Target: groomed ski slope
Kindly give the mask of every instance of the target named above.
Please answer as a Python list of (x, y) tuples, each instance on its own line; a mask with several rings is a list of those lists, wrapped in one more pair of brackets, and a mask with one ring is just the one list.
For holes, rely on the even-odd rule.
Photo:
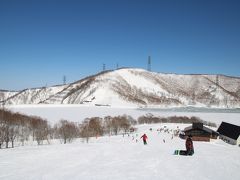
[[(123, 136), (122, 135), (114, 136), (107, 136), (96, 138), (91, 138), (88, 144), (79, 139), (70, 144), (62, 144), (58, 141), (53, 142), (49, 145), (38, 146), (33, 144), (31, 145), (21, 146), (11, 149), (4, 149), (0, 150), (0, 180), (17, 180), (21, 179), (38, 180), (105, 180), (121, 180), (125, 179), (134, 180), (158, 180), (162, 179), (171, 180), (224, 180), (228, 179), (235, 180), (239, 179), (240, 175), (239, 166), (240, 168), (240, 149), (239, 147), (226, 144), (220, 140), (216, 140), (209, 142), (194, 142), (195, 154), (191, 157), (172, 155), (175, 149), (185, 149), (185, 141), (177, 137), (172, 138), (172, 133), (158, 133), (157, 129), (164, 126), (170, 129), (176, 129), (178, 125), (181, 130), (190, 124), (155, 124), (153, 125), (143, 125), (137, 126), (139, 132)], [(148, 145), (144, 146), (139, 137), (145, 132), (149, 138)], [(166, 143), (162, 142), (164, 138)]]

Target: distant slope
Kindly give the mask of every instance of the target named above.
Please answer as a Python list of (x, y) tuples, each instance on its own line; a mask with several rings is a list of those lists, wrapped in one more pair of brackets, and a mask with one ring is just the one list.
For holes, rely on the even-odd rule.
[(10, 105), (25, 104), (86, 104), (93, 105), (122, 106), (145, 107), (180, 107), (185, 106), (208, 107), (231, 108), (240, 108), (240, 78), (221, 75), (188, 75), (166, 74), (151, 72), (141, 69), (131, 69), (126, 68), (112, 71), (107, 71), (94, 75), (85, 78), (67, 85), (29, 89), (17, 92), (0, 91), (0, 102)]

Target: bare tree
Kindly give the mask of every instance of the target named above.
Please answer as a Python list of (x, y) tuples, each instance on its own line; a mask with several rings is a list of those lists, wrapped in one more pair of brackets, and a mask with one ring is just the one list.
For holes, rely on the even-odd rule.
[(31, 125), (30, 121), (31, 123), (30, 117), (21, 115), (20, 121), (19, 132), (19, 138), (22, 144), (23, 147), (25, 140), (28, 140), (31, 133)]
[(130, 122), (127, 117), (128, 116), (123, 116), (119, 117), (119, 119), (120, 123), (119, 121), (120, 128), (125, 132), (123, 133), (127, 133), (129, 130), (131, 126)]
[(89, 119), (85, 119), (81, 125), (80, 126), (80, 137), (84, 138), (88, 144), (90, 136), (89, 125)]
[(73, 139), (78, 137), (79, 132), (78, 127), (74, 122), (70, 122), (66, 120), (62, 120), (57, 124), (56, 128), (57, 127), (58, 134), (61, 139), (63, 139), (65, 145), (67, 142), (71, 142)]
[[(4, 144), (5, 130), (5, 124), (2, 117), (0, 119), (0, 150), (2, 147), (3, 142)], [(1, 113), (3, 113), (3, 110), (1, 110)]]
[(112, 123), (111, 124), (114, 134), (117, 135), (121, 128), (120, 123), (121, 117), (119, 116), (115, 117), (112, 118)]
[(44, 139), (45, 140), (48, 140), (48, 138), (50, 126), (49, 126), (47, 121), (45, 120), (40, 119), (36, 119), (37, 128), (35, 132), (35, 137), (38, 144), (38, 145), (43, 144)]
[(81, 137), (85, 138), (88, 143), (90, 137), (95, 137), (102, 136), (104, 132), (104, 128), (103, 126), (102, 119), (98, 117), (93, 117), (89, 119), (88, 118), (84, 120), (83, 124), (82, 124), (80, 129), (81, 129), (80, 131)]
[(97, 117), (92, 117), (94, 118), (90, 118), (89, 123), (89, 129), (91, 133), (91, 136), (96, 136), (94, 137), (102, 136), (103, 134), (103, 128), (101, 120), (101, 118)]
[(9, 138), (12, 144), (12, 149), (14, 146), (14, 142), (17, 136), (19, 136), (19, 132), (20, 122), (18, 119), (19, 117), (17, 113), (12, 115), (10, 120), (9, 121), (10, 126), (9, 131)]
[(4, 136), (4, 141), (7, 149), (9, 144), (10, 139), (9, 134), (10, 136), (10, 119), (11, 115), (9, 111), (4, 110), (3, 115), (4, 113), (3, 117), (4, 129), (3, 128), (4, 134), (3, 132)]
[(104, 126), (103, 124), (106, 133), (109, 134), (109, 137), (112, 133), (112, 124), (111, 126), (112, 122), (112, 117), (111, 116), (107, 116), (105, 117), (104, 118), (104, 124), (103, 122)]

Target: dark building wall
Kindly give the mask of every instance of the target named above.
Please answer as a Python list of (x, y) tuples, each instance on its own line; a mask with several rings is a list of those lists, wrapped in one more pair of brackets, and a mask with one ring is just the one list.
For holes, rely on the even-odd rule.
[(200, 129), (190, 129), (192, 130), (185, 131), (185, 135), (187, 135), (187, 136), (191, 134), (193, 136), (198, 136), (209, 137), (212, 135), (210, 133)]
[(210, 140), (210, 138), (216, 139), (217, 137), (214, 133), (214, 135), (211, 133), (205, 131), (201, 129), (190, 129), (192, 130), (185, 131), (185, 139), (188, 135), (192, 135), (193, 142), (194, 141), (205, 141), (209, 142)]
[(237, 140), (235, 140), (223, 135), (220, 135), (220, 139), (221, 139), (226, 142), (230, 144), (235, 145), (237, 144)]
[(204, 126), (203, 127), (203, 123), (193, 123), (192, 126), (190, 126), (184, 129), (184, 131), (185, 135), (180, 135), (180, 138), (185, 138), (190, 135), (192, 135), (192, 139), (195, 141), (210, 141), (210, 139), (217, 139), (218, 135), (218, 133)]
[(195, 141), (203, 141), (210, 142), (210, 137), (201, 137), (195, 136), (197, 137), (193, 137), (192, 140)]

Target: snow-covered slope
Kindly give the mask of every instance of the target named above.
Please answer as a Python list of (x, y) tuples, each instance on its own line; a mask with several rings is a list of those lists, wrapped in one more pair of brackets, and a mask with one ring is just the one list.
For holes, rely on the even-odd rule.
[(26, 104), (84, 104), (100, 106), (104, 105), (116, 107), (116, 106), (149, 107), (180, 107), (185, 106), (208, 107), (235, 108), (240, 108), (240, 78), (221, 75), (187, 75), (165, 74), (151, 72), (141, 69), (130, 69), (126, 68), (112, 71), (107, 71), (91, 76), (85, 78), (67, 85), (63, 85), (57, 86), (32, 89), (28, 89), (18, 92), (14, 92), (0, 91), (0, 98), (1, 102), (9, 105)]
[[(172, 137), (172, 133), (160, 133), (156, 130), (165, 126), (170, 130), (176, 130), (178, 125), (181, 130), (190, 125), (184, 124), (152, 124), (138, 126), (138, 131), (128, 136), (108, 136), (95, 138), (90, 138), (89, 143), (82, 143), (79, 138), (71, 144), (61, 144), (57, 142), (50, 141), (51, 145), (35, 146), (19, 146), (15, 148), (2, 149), (0, 155), (0, 180), (18, 180), (22, 179), (35, 180), (77, 180), (81, 179), (86, 180), (159, 180), (228, 180), (235, 180), (239, 179), (240, 173), (239, 169), (240, 165), (240, 158), (239, 147), (227, 144), (220, 140), (214, 140), (210, 142), (193, 142), (195, 151), (194, 155), (190, 157), (173, 155), (174, 149), (185, 149), (185, 141), (177, 137)], [(148, 137), (148, 145), (144, 146), (140, 138), (143, 133), (146, 133)], [(150, 127), (154, 130), (149, 131)]]

